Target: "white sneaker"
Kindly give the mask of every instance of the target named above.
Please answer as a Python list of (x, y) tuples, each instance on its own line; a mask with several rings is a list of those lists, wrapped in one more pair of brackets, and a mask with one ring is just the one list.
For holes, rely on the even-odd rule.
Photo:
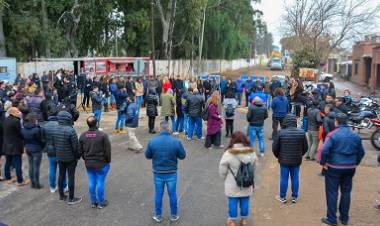
[(179, 132), (173, 132), (173, 135), (179, 135)]
[(101, 128), (98, 128), (99, 131), (103, 131), (105, 129)]
[(53, 193), (55, 193), (57, 191), (57, 187), (53, 188), (50, 188), (50, 192)]
[(264, 157), (264, 153), (260, 153), (260, 156), (263, 157)]
[(69, 192), (69, 189), (67, 185), (64, 189), (64, 193), (65, 193)]

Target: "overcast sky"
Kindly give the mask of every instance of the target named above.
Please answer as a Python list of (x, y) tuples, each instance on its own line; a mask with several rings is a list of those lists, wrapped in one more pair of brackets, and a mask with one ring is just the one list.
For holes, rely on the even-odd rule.
[[(272, 33), (273, 35), (274, 41), (274, 45), (280, 45), (280, 40), (282, 36), (282, 34), (280, 30), (281, 16), (283, 14), (284, 8), (284, 0), (261, 0), (261, 3), (254, 6), (255, 7), (263, 11), (264, 15), (263, 17), (265, 22), (266, 22), (268, 27), (268, 31)], [(380, 19), (379, 19), (377, 24), (378, 24), (376, 31), (367, 31), (370, 32), (376, 32), (380, 34)], [(294, 0), (285, 0), (288, 4)], [(373, 0), (373, 4), (377, 4), (376, 2), (380, 0)]]

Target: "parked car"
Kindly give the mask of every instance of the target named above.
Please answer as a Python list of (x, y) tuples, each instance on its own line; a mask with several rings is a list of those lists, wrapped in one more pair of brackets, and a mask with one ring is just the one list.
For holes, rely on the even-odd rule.
[(325, 73), (326, 72), (321, 72), (319, 79), (321, 81), (323, 81), (327, 82), (333, 79), (333, 74)]
[(273, 70), (283, 70), (283, 65), (281, 59), (277, 58), (273, 58), (271, 61), (271, 65), (270, 69)]

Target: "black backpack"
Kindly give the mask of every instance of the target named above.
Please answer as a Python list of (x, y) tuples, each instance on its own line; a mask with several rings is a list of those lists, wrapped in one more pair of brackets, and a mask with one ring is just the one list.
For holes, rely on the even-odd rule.
[(234, 176), (237, 186), (241, 188), (246, 188), (252, 186), (254, 186), (254, 168), (252, 163), (250, 162), (246, 164), (242, 162), (240, 162), (240, 165), (236, 175), (235, 175), (230, 167), (228, 167), (233, 176)]
[(226, 107), (225, 112), (227, 117), (233, 117), (235, 114), (235, 110), (232, 104), (228, 104)]

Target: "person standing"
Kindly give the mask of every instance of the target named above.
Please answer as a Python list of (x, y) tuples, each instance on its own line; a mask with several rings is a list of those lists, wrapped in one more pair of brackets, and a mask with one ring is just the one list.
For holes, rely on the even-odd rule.
[(225, 115), (226, 133), (226, 137), (232, 136), (232, 135), (234, 131), (234, 125), (235, 111), (238, 104), (232, 91), (228, 91), (223, 102), (224, 109)]
[(278, 125), (280, 124), (281, 128), (283, 125), (283, 120), (289, 111), (289, 106), (287, 98), (285, 96), (284, 90), (281, 88), (277, 88), (274, 92), (275, 97), (273, 98), (271, 106), (273, 111), (272, 118), (272, 128), (273, 130), (272, 135), (272, 139), (277, 135)]
[(207, 134), (205, 142), (205, 147), (209, 149), (211, 149), (212, 145), (213, 145), (218, 148), (222, 148), (224, 147), (221, 143), (221, 130), (223, 122), (222, 117), (219, 112), (218, 110), (219, 96), (215, 95), (210, 98), (211, 99), (210, 103), (207, 109), (208, 114), (207, 129)]
[(292, 114), (288, 114), (284, 119), (283, 126), (284, 124), (284, 128), (279, 131), (277, 136), (274, 137), (272, 145), (272, 150), (275, 157), (277, 158), (280, 165), (280, 190), (279, 195), (275, 198), (280, 202), (284, 203), (288, 202), (286, 198), (287, 194), (289, 175), (291, 180), (292, 186), (292, 203), (297, 203), (299, 196), (299, 178), (300, 166), (302, 163), (302, 158), (308, 150), (308, 144), (305, 132), (301, 129), (297, 129), (297, 120), (296, 116)]
[(161, 116), (165, 119), (163, 120), (169, 121), (169, 117), (171, 120), (172, 127), (174, 130), (175, 126), (175, 99), (173, 95), (173, 91), (171, 89), (165, 90), (167, 89), (164, 89), (164, 93), (161, 97), (161, 102), (162, 106), (161, 111)]
[(177, 135), (178, 135), (183, 132), (185, 127), (184, 126), (185, 117), (184, 114), (184, 106), (182, 102), (183, 90), (184, 89), (178, 89), (175, 94), (175, 98), (176, 104), (175, 103), (176, 109), (176, 114), (177, 118), (176, 119), (175, 128), (173, 128), (174, 133), (172, 134)]
[(16, 169), (17, 182), (17, 186), (23, 186), (28, 184), (29, 182), (24, 180), (23, 176), (22, 167), (22, 156), (24, 147), (23, 142), (23, 138), (21, 132), (21, 124), (20, 119), (22, 118), (22, 114), (19, 109), (15, 107), (11, 107), (7, 112), (9, 116), (4, 119), (3, 126), (3, 151), (6, 156), (6, 160), (4, 168), (4, 173), (5, 179), (9, 185), (12, 183), (10, 169), (12, 165)]
[(127, 108), (126, 121), (126, 125), (128, 134), (129, 142), (129, 149), (136, 152), (136, 153), (140, 153), (142, 151), (143, 147), (138, 140), (136, 136), (136, 131), (135, 131), (138, 126), (139, 122), (139, 106), (135, 101), (134, 97), (130, 97), (129, 99), (129, 103)]
[[(52, 134), (53, 134), (55, 130), (60, 129), (58, 122), (57, 114), (58, 114), (57, 110), (59, 109), (55, 108), (50, 111), (47, 122), (42, 125), (42, 141), (43, 139), (45, 145), (44, 150), (47, 154), (49, 166), (49, 174), (48, 178), (49, 178), (50, 191), (51, 193), (55, 193), (57, 191), (56, 174), (58, 164), (54, 147), (54, 142)], [(67, 181), (67, 174), (64, 179), (63, 185), (65, 193), (67, 190), (68, 192)]]
[(28, 157), (29, 165), (29, 177), (31, 181), (31, 188), (38, 189), (44, 188), (40, 183), (40, 168), (42, 157), (42, 150), (44, 146), (42, 138), (41, 128), (38, 124), (38, 114), (33, 112), (29, 113), (25, 119), (24, 127), (23, 127), (21, 132), (25, 145), (26, 152)]
[(95, 85), (90, 93), (90, 95), (92, 103), (92, 110), (95, 118), (97, 119), (98, 127), (100, 126), (100, 122), (102, 113), (102, 99), (103, 99), (102, 95), (99, 91), (99, 87), (96, 86)]
[(103, 132), (98, 130), (96, 117), (91, 116), (86, 120), (89, 130), (80, 135), (79, 142), (79, 154), (84, 160), (87, 171), (88, 179), (88, 183), (91, 202), (91, 208), (96, 208), (101, 209), (105, 207), (109, 204), (105, 197), (105, 183), (106, 177), (110, 169), (111, 155), (111, 144), (109, 138), (107, 134)]
[(139, 107), (140, 108), (143, 104), (144, 101), (143, 97), (144, 93), (144, 87), (143, 83), (142, 83), (140, 78), (137, 78), (136, 83), (135, 81), (136, 94), (135, 92), (136, 98), (135, 97), (136, 103)]
[(149, 133), (154, 134), (157, 132), (154, 130), (155, 124), (155, 119), (158, 115), (158, 112), (157, 107), (159, 103), (158, 96), (155, 89), (151, 88), (153, 89), (149, 89), (147, 99), (146, 97), (147, 107), (146, 113), (147, 111), (148, 121)]
[(186, 156), (186, 152), (180, 140), (170, 136), (170, 127), (168, 121), (162, 121), (160, 125), (162, 133), (150, 140), (147, 146), (145, 153), (145, 158), (152, 160), (153, 173), (153, 177), (155, 188), (155, 213), (152, 219), (158, 223), (162, 221), (162, 200), (165, 187), (167, 187), (171, 212), (170, 221), (175, 222), (179, 220), (178, 212), (176, 188), (177, 182), (177, 177), (178, 159), (184, 160)]
[(225, 194), (228, 198), (228, 217), (227, 226), (236, 226), (235, 222), (238, 218), (238, 208), (240, 205), (240, 215), (241, 219), (240, 224), (242, 226), (248, 226), (250, 196), (252, 195), (254, 188), (254, 184), (246, 187), (237, 186), (236, 177), (241, 166), (243, 164), (251, 167), (252, 173), (252, 183), (253, 181), (254, 173), (253, 169), (256, 161), (257, 161), (257, 157), (253, 148), (250, 147), (248, 137), (241, 132), (238, 131), (233, 134), (229, 145), (227, 149), (224, 153), (219, 165), (219, 174), (224, 180)]
[(262, 101), (259, 97), (257, 97), (251, 102), (253, 103), (249, 108), (247, 115), (247, 120), (249, 124), (248, 131), (250, 142), (251, 147), (255, 147), (256, 139), (258, 136), (259, 144), (260, 156), (263, 157), (265, 152), (265, 141), (264, 126), (264, 122), (268, 117), (268, 112)]
[(322, 148), (321, 159), (320, 163), (325, 170), (325, 183), (327, 206), (327, 216), (322, 218), (321, 221), (326, 224), (334, 226), (337, 225), (337, 215), (336, 217), (337, 207), (338, 191), (340, 190), (340, 196), (339, 209), (340, 215), (339, 220), (343, 225), (347, 225), (349, 222), (349, 213), (353, 180), (356, 170), (365, 154), (362, 142), (360, 136), (356, 133), (347, 125), (348, 116), (342, 113), (338, 113), (336, 116), (335, 123), (337, 127), (333, 132), (329, 133)]
[(125, 88), (118, 86), (118, 90), (114, 93), (116, 103), (117, 111), (117, 118), (115, 128), (115, 134), (123, 134), (127, 133), (124, 131), (125, 120), (127, 107), (127, 100), (128, 94)]
[(249, 101), (249, 98), (254, 91), (255, 85), (253, 81), (252, 82), (252, 78), (251, 76), (247, 76), (247, 82), (246, 80), (244, 89), (245, 93), (245, 107), (248, 108), (251, 101)]
[(187, 101), (186, 108), (186, 112), (189, 118), (188, 121), (188, 131), (187, 138), (188, 140), (192, 140), (194, 130), (198, 139), (200, 140), (203, 138), (202, 135), (202, 117), (203, 106), (205, 101), (202, 95), (198, 93), (197, 89), (193, 90), (192, 88), (189, 88), (189, 95)]
[(134, 82), (132, 77), (130, 76), (128, 76), (126, 84), (126, 87), (125, 87), (129, 97), (135, 96), (136, 95), (136, 91), (135, 82)]
[(306, 160), (315, 161), (318, 147), (319, 143), (319, 128), (320, 126), (323, 122), (321, 117), (321, 113), (318, 107), (319, 105), (319, 101), (317, 100), (313, 100), (311, 108), (307, 110), (308, 120), (308, 133), (309, 145), (309, 149), (306, 155)]
[[(58, 119), (59, 127), (52, 134), (53, 138), (53, 142), (59, 167), (59, 176), (58, 181), (59, 199), (62, 201), (67, 201), (68, 198), (68, 204), (71, 205), (76, 204), (82, 201), (82, 197), (74, 197), (75, 181), (75, 171), (77, 164), (77, 162), (80, 157), (78, 150), (78, 146), (79, 144), (77, 134), (75, 130), (72, 126), (72, 117), (70, 113), (66, 111), (62, 111), (58, 113)], [(69, 197), (64, 194), (64, 179), (67, 173), (68, 177)]]
[(236, 98), (238, 102), (238, 106), (241, 106), (242, 96), (242, 95), (244, 88), (244, 81), (243, 83), (242, 78), (238, 78), (240, 79), (236, 80), (235, 85), (235, 92)]
[(92, 80), (89, 73), (88, 75), (87, 73), (86, 79), (84, 85), (84, 97), (82, 102), (82, 106), (83, 108), (85, 107), (89, 108), (90, 97), (90, 93), (93, 86), (93, 84)]
[(225, 76), (222, 76), (222, 78), (220, 82), (220, 88), (222, 101), (224, 101), (224, 99), (227, 93), (227, 86), (228, 82)]

